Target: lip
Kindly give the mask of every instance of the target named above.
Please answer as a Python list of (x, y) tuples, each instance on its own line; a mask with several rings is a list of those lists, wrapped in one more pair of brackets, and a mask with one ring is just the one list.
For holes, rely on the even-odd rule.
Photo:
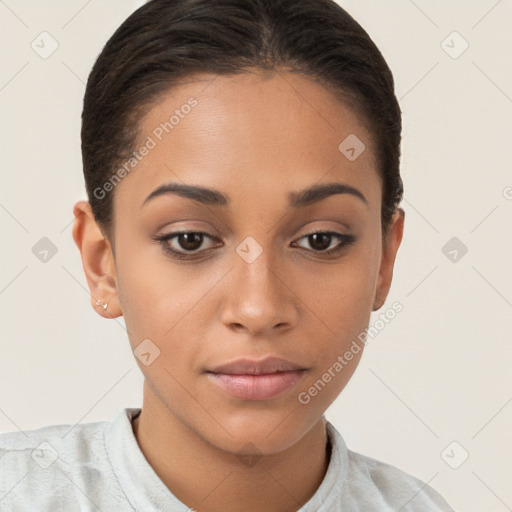
[(221, 364), (207, 371), (216, 374), (239, 375), (256, 375), (271, 374), (279, 372), (291, 372), (299, 370), (303, 370), (307, 369), (298, 364), (276, 357), (268, 357), (264, 359), (257, 361), (244, 358), (233, 361), (229, 363)]
[(269, 400), (277, 397), (294, 386), (301, 378), (306, 370), (289, 371), (263, 374), (257, 375), (243, 375), (214, 373), (208, 372), (208, 377), (217, 385), (232, 396), (239, 399), (246, 400)]
[(269, 357), (259, 361), (247, 359), (241, 359), (225, 364), (217, 366), (207, 372), (208, 377), (217, 385), (233, 397), (244, 400), (269, 400), (277, 397), (293, 387), (301, 378), (307, 369), (295, 363), (276, 357)]

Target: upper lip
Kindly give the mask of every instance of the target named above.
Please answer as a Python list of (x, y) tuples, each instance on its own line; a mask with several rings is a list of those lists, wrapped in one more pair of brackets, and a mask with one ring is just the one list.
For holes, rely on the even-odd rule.
[(306, 369), (298, 364), (276, 357), (268, 357), (259, 361), (251, 360), (246, 358), (240, 359), (214, 367), (214, 368), (207, 371), (214, 373), (242, 375), (240, 374), (253, 375), (271, 374), (279, 372), (303, 370)]

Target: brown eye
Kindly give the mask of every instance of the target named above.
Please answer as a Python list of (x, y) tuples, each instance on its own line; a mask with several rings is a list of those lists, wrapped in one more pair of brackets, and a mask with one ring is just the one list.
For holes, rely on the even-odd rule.
[(178, 234), (176, 238), (177, 242), (180, 246), (182, 248), (189, 251), (197, 250), (201, 246), (203, 239), (203, 234), (195, 232), (191, 232), (189, 233), (182, 233)]
[(326, 233), (315, 233), (308, 236), (308, 240), (311, 245), (315, 250), (319, 250), (321, 251), (326, 249), (329, 247), (333, 237)]
[(165, 252), (178, 259), (182, 258), (193, 257), (202, 253), (206, 252), (206, 250), (198, 250), (204, 245), (203, 243), (206, 238), (212, 240), (215, 238), (207, 233), (203, 232), (184, 231), (182, 232), (173, 233), (153, 238), (162, 245)]
[[(342, 252), (351, 244), (355, 241), (355, 237), (352, 236), (330, 231), (324, 232), (317, 232), (306, 235), (300, 239), (307, 239), (312, 251), (316, 252), (320, 255), (329, 255)], [(339, 244), (332, 245), (337, 239)], [(329, 251), (329, 247), (331, 247)]]

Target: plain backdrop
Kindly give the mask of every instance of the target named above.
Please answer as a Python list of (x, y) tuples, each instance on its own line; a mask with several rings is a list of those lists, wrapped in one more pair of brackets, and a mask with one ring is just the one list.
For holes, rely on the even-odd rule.
[[(434, 486), (456, 510), (496, 512), (512, 511), (512, 335), (512, 173), (511, 162), (512, 76), (512, 2), (504, 0), (345, 0), (340, 2), (371, 35), (392, 68), (403, 113), (402, 175), (404, 182), (405, 236), (397, 257), (393, 285), (384, 307), (372, 315), (372, 324), (397, 300), (404, 309), (369, 341), (354, 377), (325, 415), (341, 432), (351, 449), (398, 466)], [(81, 167), (80, 118), (85, 83), (95, 59), (118, 25), (143, 2), (124, 0), (7, 0), (0, 2), (0, 29), (2, 64), (0, 69), (1, 149), (0, 224), (1, 231), (0, 272), (0, 431), (26, 430), (49, 424), (87, 422), (111, 419), (123, 407), (140, 407), (143, 379), (130, 348), (122, 319), (106, 320), (93, 311), (79, 253), (72, 239), (73, 203), (86, 197)], [(45, 31), (59, 45), (51, 56), (43, 59), (31, 45)], [(50, 239), (55, 251), (45, 263), (36, 254), (42, 238)]]

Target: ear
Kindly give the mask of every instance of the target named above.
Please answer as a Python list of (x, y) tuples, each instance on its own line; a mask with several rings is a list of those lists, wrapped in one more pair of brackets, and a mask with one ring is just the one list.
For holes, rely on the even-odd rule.
[(387, 297), (392, 281), (394, 264), (397, 252), (402, 240), (405, 216), (405, 212), (402, 208), (398, 208), (392, 218), (384, 243), (382, 256), (374, 302), (372, 310), (375, 311), (381, 308)]
[[(91, 295), (91, 305), (96, 312), (106, 318), (113, 318), (123, 315), (118, 298), (114, 256), (109, 242), (103, 234), (94, 217), (89, 202), (85, 201), (79, 201), (74, 205), (73, 213), (75, 217), (72, 236), (81, 254), (82, 262)], [(97, 300), (101, 300), (103, 304), (108, 303), (108, 309), (96, 304)]]

